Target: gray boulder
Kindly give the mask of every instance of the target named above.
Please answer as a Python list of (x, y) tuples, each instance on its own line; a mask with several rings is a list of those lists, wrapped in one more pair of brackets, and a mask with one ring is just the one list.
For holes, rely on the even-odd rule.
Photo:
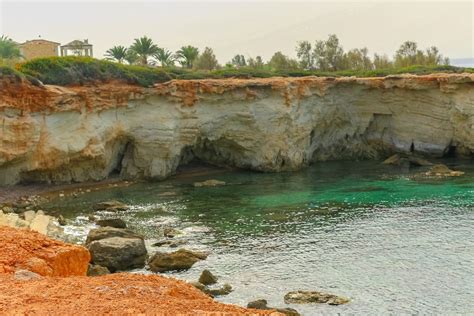
[(212, 274), (209, 270), (205, 269), (206, 270), (203, 270), (199, 278), (199, 283), (203, 284), (204, 285), (211, 285), (217, 283), (218, 278)]
[(102, 227), (95, 229), (91, 229), (87, 237), (86, 241), (86, 245), (88, 245), (92, 242), (98, 240), (114, 237), (142, 239), (142, 241), (144, 237), (129, 230), (111, 227)]
[(145, 265), (147, 257), (147, 252), (144, 241), (143, 239), (137, 238), (109, 237), (111, 238), (107, 238), (93, 241), (87, 246), (91, 254), (91, 263), (99, 265), (108, 268), (110, 272), (123, 271), (138, 268), (143, 268)]
[(262, 310), (275, 310), (278, 312), (288, 316), (300, 316), (299, 312), (296, 310), (292, 308), (275, 308), (267, 306), (268, 302), (264, 299), (260, 299), (248, 303), (247, 308), (259, 309)]
[(267, 305), (268, 304), (267, 300), (263, 299), (257, 299), (259, 300), (252, 301), (247, 304), (247, 308), (259, 309), (264, 310), (269, 309)]
[(176, 271), (181, 270), (186, 270), (192, 267), (198, 261), (206, 259), (208, 255), (204, 253), (196, 252), (184, 249), (178, 249), (180, 250), (170, 253), (164, 253), (158, 252), (153, 255), (150, 259), (148, 263), (151, 271), (156, 272)]
[(110, 274), (109, 268), (98, 265), (93, 265), (89, 264), (87, 274), (89, 276), (98, 276), (103, 275)]

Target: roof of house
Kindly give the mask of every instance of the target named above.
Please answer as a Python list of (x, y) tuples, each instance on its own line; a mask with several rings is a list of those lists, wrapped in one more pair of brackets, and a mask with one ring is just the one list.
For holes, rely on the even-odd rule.
[(74, 40), (69, 43), (61, 46), (64, 47), (90, 47), (93, 46), (86, 41), (88, 40), (82, 41), (78, 40)]
[(36, 42), (43, 42), (52, 43), (58, 45), (60, 45), (60, 43), (56, 42), (43, 39), (35, 39), (31, 40), (28, 40), (23, 43), (18, 44), (21, 45), (23, 45)]

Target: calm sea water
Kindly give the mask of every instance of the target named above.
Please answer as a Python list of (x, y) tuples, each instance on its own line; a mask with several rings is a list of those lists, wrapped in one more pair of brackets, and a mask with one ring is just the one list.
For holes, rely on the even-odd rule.
[[(78, 198), (58, 200), (45, 208), (60, 211), (74, 222), (67, 230), (84, 237), (90, 227), (86, 219), (94, 202), (116, 199), (132, 205), (131, 210), (121, 214), (132, 228), (143, 233), (150, 239), (149, 244), (159, 239), (159, 227), (163, 225), (175, 226), (184, 233), (177, 238), (189, 241), (185, 247), (210, 251), (211, 255), (188, 271), (169, 274), (187, 280), (196, 280), (203, 269), (207, 268), (219, 276), (222, 283), (229, 282), (236, 289), (230, 295), (219, 298), (220, 301), (242, 305), (259, 298), (266, 298), (271, 306), (284, 307), (283, 296), (290, 290), (318, 290), (349, 297), (352, 303), (340, 306), (316, 305), (289, 305), (305, 315), (325, 314), (330, 315), (435, 314), (439, 315), (474, 314), (474, 162), (447, 161), (451, 167), (467, 172), (463, 177), (444, 179), (429, 179), (414, 176), (424, 169), (405, 170), (381, 165), (376, 162), (341, 162), (321, 163), (300, 172), (292, 173), (268, 174), (239, 171), (222, 171), (191, 176), (180, 176), (163, 182), (135, 184), (129, 187), (89, 193)], [(226, 182), (225, 187), (195, 188), (192, 183), (208, 179), (218, 179)]]

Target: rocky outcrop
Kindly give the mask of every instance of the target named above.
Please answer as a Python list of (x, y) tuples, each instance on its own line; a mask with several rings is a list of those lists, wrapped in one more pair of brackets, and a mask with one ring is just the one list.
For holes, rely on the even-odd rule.
[(344, 297), (338, 296), (332, 294), (315, 291), (295, 291), (287, 293), (284, 297), (284, 301), (288, 304), (292, 303), (293, 304), (316, 303), (325, 303), (331, 305), (339, 305), (348, 303), (350, 300)]
[(5, 273), (14, 273), (20, 270), (27, 270), (42, 276), (85, 276), (87, 272), (90, 256), (89, 252), (83, 247), (67, 244), (59, 241), (53, 240), (37, 232), (26, 229), (17, 229), (0, 225), (0, 274)]
[(169, 253), (165, 253), (157, 252), (150, 258), (148, 263), (151, 271), (156, 272), (177, 271), (190, 269), (196, 262), (207, 259), (208, 254), (204, 253), (196, 252), (185, 249), (180, 249), (177, 251)]
[(327, 78), (321, 77), (207, 80), (175, 80), (148, 88), (116, 83), (67, 87), (33, 85), (25, 81), (4, 77), (0, 82), (0, 186), (32, 181), (61, 182), (99, 180), (117, 172), (124, 178), (149, 178), (162, 179), (174, 173), (177, 167), (195, 158), (210, 163), (263, 171), (296, 170), (316, 161), (340, 159), (371, 159), (397, 152), (422, 154), (427, 156), (460, 155), (472, 157), (474, 150), (474, 74), (437, 74), (425, 76), (404, 75), (381, 78)]
[(21, 215), (14, 213), (4, 213), (0, 208), (0, 226), (7, 226), (15, 228), (28, 228), (32, 230), (48, 236), (52, 238), (64, 240), (66, 237), (58, 221), (54, 217), (47, 215), (46, 216), (42, 210), (36, 212), (32, 210), (26, 211)]
[(95, 277), (85, 277), (88, 268), (90, 257), (89, 253), (85, 248), (56, 241), (31, 230), (0, 226), (0, 315), (158, 315), (166, 314), (177, 315), (276, 315), (270, 311), (262, 311), (224, 304), (215, 301), (186, 282), (167, 277), (123, 273), (106, 275), (108, 270), (99, 266), (90, 266), (89, 273)]

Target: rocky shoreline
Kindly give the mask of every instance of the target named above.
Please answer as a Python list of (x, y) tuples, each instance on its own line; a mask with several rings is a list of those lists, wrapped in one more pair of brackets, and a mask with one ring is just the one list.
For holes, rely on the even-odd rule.
[(268, 315), (274, 312), (252, 309), (248, 309), (216, 302), (210, 297), (186, 282), (157, 275), (143, 275), (123, 273), (92, 277), (86, 277), (90, 256), (87, 249), (53, 240), (31, 230), (10, 228), (5, 226), (0, 226), (0, 313), (4, 315), (35, 314), (61, 315), (79, 313), (83, 315), (124, 314), (162, 314), (164, 310), (168, 314), (191, 314), (214, 315), (218, 314), (241, 315)]

